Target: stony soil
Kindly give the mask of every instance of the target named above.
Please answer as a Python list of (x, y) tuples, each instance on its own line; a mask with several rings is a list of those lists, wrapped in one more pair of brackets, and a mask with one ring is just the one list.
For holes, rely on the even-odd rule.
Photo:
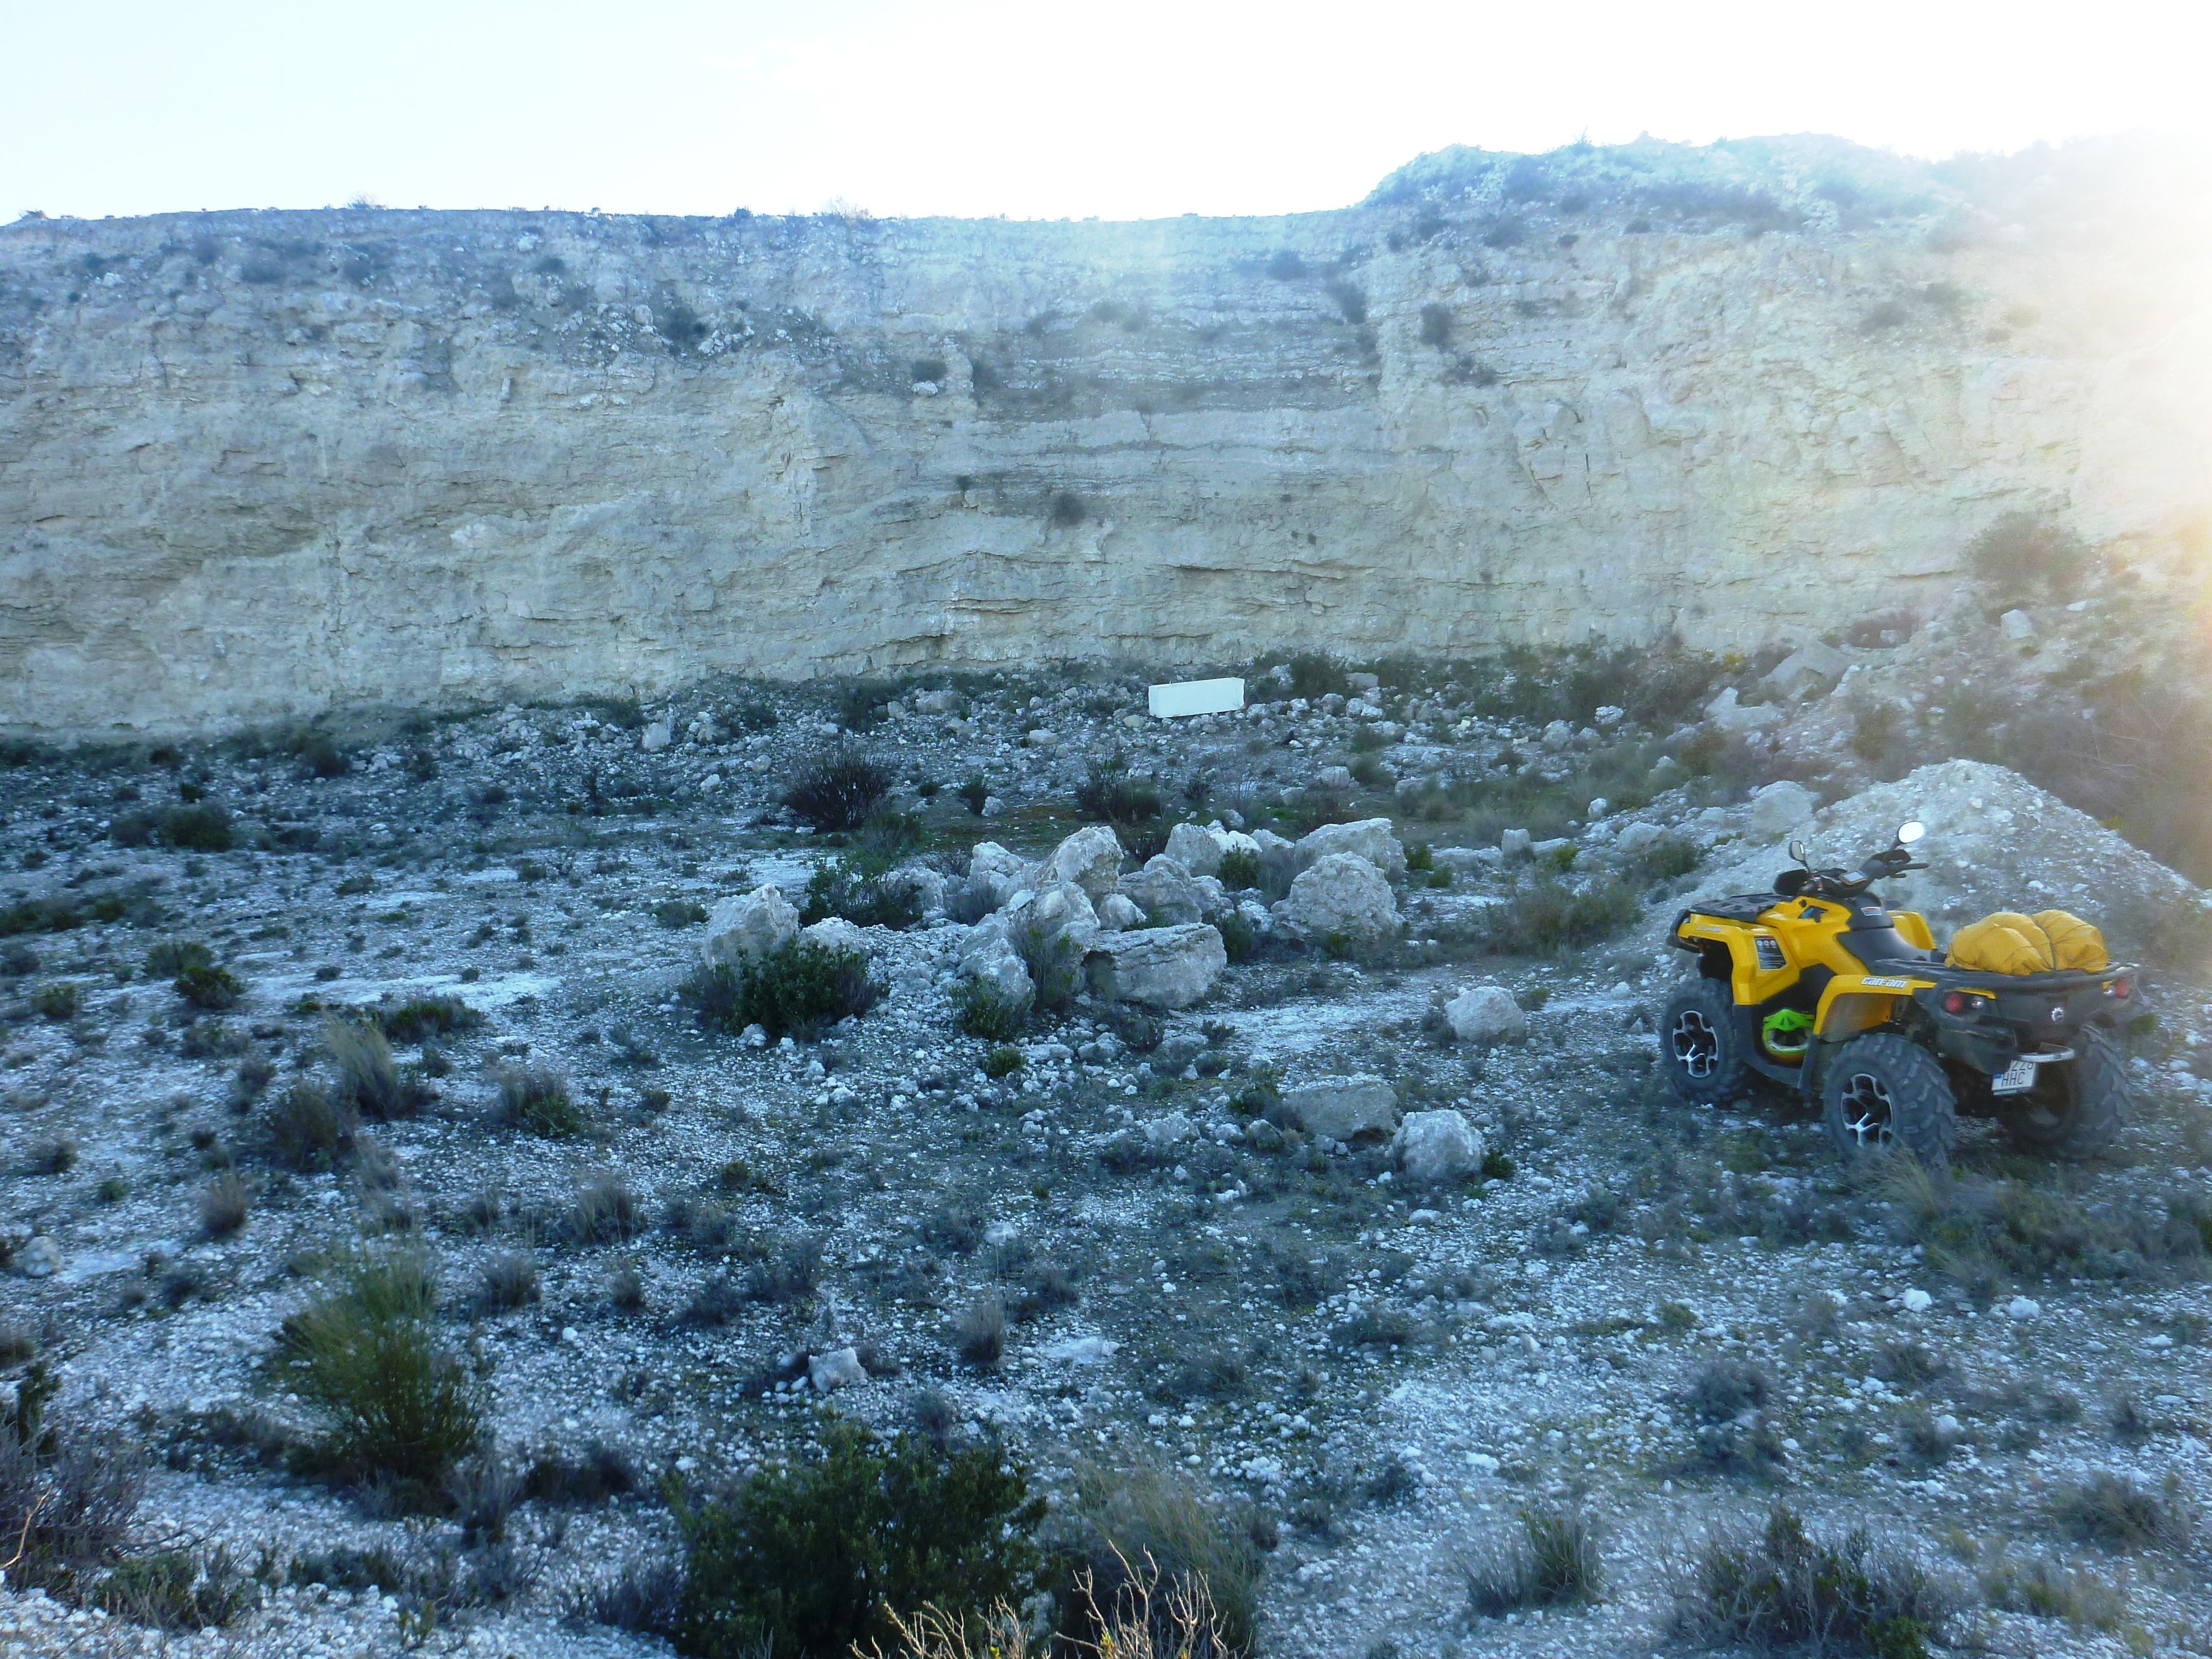
[[(2203, 1246), (2122, 1241), (2125, 1220), (2203, 1199), (2212, 1148), (2199, 1047), (2212, 1007), (2176, 975), (2155, 982), (2159, 1026), (2134, 1042), (2139, 1114), (2113, 1157), (2078, 1170), (2013, 1158), (1989, 1124), (1966, 1126), (1960, 1171), (2025, 1186), (2102, 1228), (2051, 1272), (1951, 1270), (1914, 1242), (1891, 1188), (1844, 1181), (1816, 1125), (1778, 1099), (1692, 1112), (1656, 1084), (1650, 1010), (1680, 971), (1656, 927), (1712, 872), (1780, 862), (1738, 782), (1657, 773), (1650, 804), (1583, 825), (1594, 769), (1646, 770), (1665, 734), (1616, 717), (1577, 732), (1483, 716), (1447, 695), (1352, 716), (1286, 705), (1168, 727), (1143, 720), (1140, 686), (1097, 678), (1079, 684), (964, 684), (933, 714), (906, 697), (859, 739), (890, 761), (934, 855), (989, 837), (1038, 857), (1070, 830), (1085, 769), (1118, 747), (1182, 811), (1187, 779), (1209, 781), (1202, 818), (1310, 811), (1319, 769), (1380, 752), (1394, 774), (1332, 793), (1340, 816), (1393, 811), (1407, 842), (1495, 847), (1494, 826), (1420, 787), (1447, 774), (1575, 793), (1576, 882), (1631, 878), (1647, 920), (1607, 940), (1544, 957), (1488, 955), (1486, 922), (1530, 878), (1493, 854), (1441, 859), (1451, 884), (1401, 888), (1407, 939), (1364, 961), (1265, 944), (1198, 1006), (1146, 1029), (1085, 998), (1027, 1034), (1021, 1068), (995, 1081), (951, 1017), (957, 921), (869, 932), (883, 1001), (819, 1042), (755, 1046), (696, 1026), (677, 989), (697, 962), (704, 907), (767, 880), (796, 894), (827, 848), (775, 807), (793, 772), (840, 728), (829, 707), (729, 686), (650, 710), (674, 740), (648, 750), (634, 710), (544, 708), (354, 735), (331, 762), (271, 744), (23, 756), (8, 779), (1, 911), (18, 917), (4, 1012), (4, 1323), (60, 1372), (58, 1419), (119, 1429), (156, 1460), (143, 1528), (269, 1567), (264, 1601), (219, 1633), (151, 1633), (12, 1590), (0, 1594), (0, 1645), (12, 1651), (494, 1652), (643, 1652), (653, 1640), (564, 1620), (574, 1589), (673, 1547), (656, 1482), (732, 1474), (800, 1447), (833, 1412), (896, 1429), (933, 1395), (964, 1435), (1000, 1435), (1060, 1499), (1079, 1463), (1165, 1459), (1267, 1532), (1264, 1644), (1273, 1654), (1625, 1653), (1659, 1649), (1677, 1576), (1706, 1527), (1756, 1518), (1778, 1495), (1825, 1526), (1868, 1525), (1968, 1587), (1967, 1635), (2002, 1654), (2212, 1650), (2203, 1544), (2121, 1554), (2061, 1525), (2063, 1495), (2096, 1471), (2212, 1491)], [(340, 1251), (361, 1239), (420, 1241), (441, 1269), (449, 1331), (490, 1382), (498, 1442), (519, 1459), (616, 1447), (647, 1477), (633, 1494), (591, 1506), (523, 1505), (507, 1565), (518, 1588), (424, 1634), (396, 1597), (283, 1581), (293, 1558), (345, 1542), (425, 1558), (460, 1533), (284, 1474), (255, 1443), (313, 1425), (266, 1370), (276, 1331)], [(325, 1020), (427, 992), (460, 996), (483, 1023), (398, 1053), (437, 1092), (325, 1174), (286, 1172), (266, 1153), (265, 1113), (295, 1073), (325, 1074)], [(1457, 1105), (1505, 1160), (1449, 1191), (1408, 1190), (1383, 1144), (1340, 1149), (1250, 1131), (1270, 1083), (1364, 1070), (1392, 1079), (1402, 1107)], [(1580, 1505), (1601, 1528), (1611, 1583), (1595, 1608), (1469, 1619), (1464, 1565), (1532, 1502)], [(1986, 768), (1836, 810), (1823, 834), (1920, 805), (1973, 900), (2032, 878), (2041, 842), (1990, 830), (1972, 791), (2089, 836), (2019, 781)], [(2005, 1558), (2063, 1560), (2125, 1590), (2106, 1628), (1982, 1603)], [(563, 1074), (589, 1127), (550, 1140), (495, 1121), (501, 1070), (526, 1062)], [(1437, 1002), (1483, 979), (1509, 986), (1530, 1013), (1526, 1042), (1474, 1052), (1438, 1036)], [(144, 961), (167, 939), (202, 940), (246, 982), (235, 1009), (196, 1014)], [(234, 813), (232, 851), (118, 845), (117, 821), (192, 798)], [(702, 1287), (780, 1252), (819, 1247), (815, 1289), (694, 1316)], [(2197, 905), (2178, 877), (2085, 840), (2057, 893), (2092, 915), (2105, 869)], [(580, 1191), (611, 1175), (637, 1200), (635, 1235), (580, 1243), (570, 1218)], [(1607, 852), (1629, 821), (1665, 823), (1700, 867), (1655, 878)], [(980, 1370), (950, 1339), (961, 1312), (995, 1295), (1012, 1317), (1002, 1364)], [(1728, 1358), (1761, 1368), (1765, 1397), (1701, 1422), (1696, 1379)], [(543, 1276), (535, 1303), (492, 1312), (476, 1296), (488, 1263), (520, 1251)], [(200, 1195), (228, 1169), (252, 1194), (242, 1230), (208, 1237)], [(871, 1376), (823, 1399), (807, 1382), (805, 1358), (853, 1344)], [(952, 794), (972, 773), (992, 799), (984, 819)]]

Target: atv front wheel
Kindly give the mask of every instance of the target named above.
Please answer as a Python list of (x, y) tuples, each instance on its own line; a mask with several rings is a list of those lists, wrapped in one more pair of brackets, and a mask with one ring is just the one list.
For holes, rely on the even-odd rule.
[(1822, 1087), (1824, 1126), (1832, 1144), (1847, 1161), (1881, 1151), (1905, 1151), (1931, 1169), (1946, 1167), (1956, 1130), (1956, 1103), (1950, 1084), (1936, 1056), (1903, 1036), (1877, 1031), (1849, 1041), (1829, 1065)]
[(1749, 1074), (1742, 1055), (1734, 1004), (1726, 982), (1701, 977), (1678, 988), (1664, 1004), (1660, 1024), (1660, 1059), (1678, 1096), (1693, 1103), (1715, 1104), (1735, 1098), (1745, 1091)]
[(2027, 1095), (2013, 1097), (2004, 1114), (2004, 1127), (2014, 1146), (2027, 1153), (2074, 1160), (2085, 1159), (2104, 1151), (2113, 1140), (2133, 1105), (2118, 1039), (2105, 1026), (2084, 1025), (2074, 1038), (2075, 1060), (2039, 1067), (2037, 1083)]

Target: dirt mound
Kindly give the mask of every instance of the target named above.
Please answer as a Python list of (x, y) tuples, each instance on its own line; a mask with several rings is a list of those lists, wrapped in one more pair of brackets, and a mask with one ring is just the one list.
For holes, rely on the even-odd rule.
[[(2201, 970), (2212, 939), (2212, 897), (2112, 831), (2008, 769), (1978, 762), (1952, 761), (1919, 768), (1901, 780), (1870, 787), (1821, 810), (1803, 835), (1815, 866), (1854, 868), (1867, 854), (1889, 844), (1899, 824), (1917, 818), (1928, 830), (1916, 851), (1932, 867), (1884, 885), (1883, 891), (1895, 907), (1925, 912), (1941, 945), (1961, 926), (1996, 909), (2068, 909), (2100, 926), (2118, 954)], [(1720, 869), (1695, 890), (1698, 896), (1765, 890), (1790, 860), (1777, 844)]]

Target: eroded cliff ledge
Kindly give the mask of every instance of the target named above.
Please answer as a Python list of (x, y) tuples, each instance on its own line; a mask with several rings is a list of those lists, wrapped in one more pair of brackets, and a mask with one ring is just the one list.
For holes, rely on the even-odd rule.
[(1820, 139), (1685, 149), (1651, 143), (1521, 159), (1450, 151), (1407, 167), (1358, 208), (1292, 217), (1113, 224), (329, 210), (21, 222), (0, 232), (0, 726), (52, 733), (205, 729), (363, 703), (428, 705), (656, 690), (720, 670), (782, 676), (1092, 655), (1204, 665), (1292, 643), (1368, 654), (1601, 638), (1747, 647), (1934, 602), (1954, 580), (1970, 538), (2004, 510), (2060, 511), (2092, 538), (2148, 546), (2198, 519), (2208, 485), (2203, 173), (2188, 158), (2106, 146), (1929, 169)]

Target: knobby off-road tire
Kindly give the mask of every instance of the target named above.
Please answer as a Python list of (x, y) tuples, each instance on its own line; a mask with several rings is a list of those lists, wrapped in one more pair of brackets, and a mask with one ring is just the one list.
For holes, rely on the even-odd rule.
[(1877, 1031), (1850, 1040), (1830, 1064), (1821, 1088), (1824, 1126), (1832, 1145), (1847, 1162), (1881, 1152), (1906, 1152), (1929, 1170), (1946, 1169), (1956, 1132), (1956, 1103), (1950, 1084), (1936, 1056), (1903, 1036)]
[(1750, 1074), (1743, 1057), (1732, 998), (1726, 982), (1701, 977), (1678, 988), (1665, 1002), (1659, 1024), (1660, 1060), (1677, 1095), (1689, 1103), (1714, 1105), (1739, 1097), (1747, 1091)]
[(2022, 1152), (2069, 1160), (2087, 1159), (2107, 1149), (2134, 1108), (2122, 1048), (2118, 1038), (2105, 1026), (2089, 1024), (2073, 1038), (2075, 1060), (2041, 1068), (2036, 1089), (2004, 1108), (2003, 1124), (2011, 1143)]

